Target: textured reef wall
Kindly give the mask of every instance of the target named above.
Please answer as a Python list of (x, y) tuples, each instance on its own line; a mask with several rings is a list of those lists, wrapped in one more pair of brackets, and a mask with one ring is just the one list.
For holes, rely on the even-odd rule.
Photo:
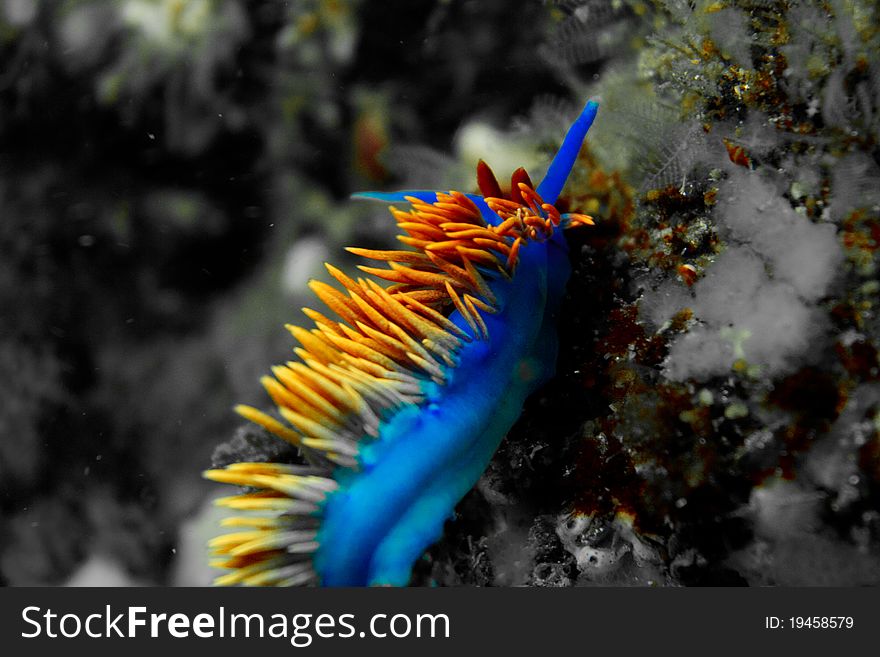
[[(877, 240), (880, 79), (876, 4), (864, 2), (664, 2), (617, 9), (634, 50), (630, 59), (618, 56), (587, 89), (606, 101), (580, 177), (567, 187), (572, 204), (596, 213), (603, 225), (582, 240), (563, 325), (559, 380), (531, 404), (485, 478), (483, 497), (493, 510), (495, 533), (459, 563), (458, 576), (473, 582), (464, 562), (480, 560), (480, 579), (555, 586), (575, 584), (869, 584), (880, 578), (878, 479)], [(583, 1), (566, 5), (589, 18), (615, 6)], [(518, 539), (533, 552), (527, 557), (501, 545)], [(605, 28), (582, 24), (598, 43)]]
[[(601, 118), (582, 157), (581, 175), (568, 184), (569, 202), (601, 218), (597, 230), (575, 237), (575, 271), (562, 324), (563, 350), (558, 379), (532, 401), (442, 545), (433, 550), (431, 575), (443, 582), (566, 585), (732, 584), (850, 585), (880, 582), (878, 471), (877, 249), (880, 44), (874, 3), (765, 2), (631, 3), (574, 2), (561, 5), (555, 39), (595, 44), (595, 52), (548, 42), (545, 50), (575, 89), (603, 98)], [(543, 136), (564, 104), (541, 100), (523, 121), (523, 135)], [(577, 66), (605, 58), (600, 43), (623, 42), (595, 79), (585, 81)], [(485, 538), (475, 542), (474, 518), (483, 516)]]
[(871, 0), (654, 0), (608, 0), (349, 3), (313, 0), (292, 3), (189, 0), (0, 2), (0, 308), (0, 358), (0, 579), (11, 584), (93, 581), (207, 583), (202, 544), (211, 531), (210, 489), (197, 478), (215, 450), (214, 461), (295, 459), (292, 449), (250, 428), (235, 429), (234, 402), (259, 400), (258, 376), (289, 351), (282, 324), (295, 320), (324, 258), (339, 262), (342, 245), (387, 248), (394, 228), (385, 211), (349, 204), (347, 194), (368, 187), (469, 187), (476, 158), (484, 157), (502, 178), (522, 164), (537, 179), (584, 98), (598, 96), (602, 108), (561, 202), (596, 217), (597, 227), (569, 235), (574, 270), (560, 322), (561, 350), (557, 377), (531, 400), (476, 488), (462, 501), (443, 538), (417, 565), (414, 584), (526, 585), (880, 584), (880, 382), (877, 267), (880, 238), (880, 16)]

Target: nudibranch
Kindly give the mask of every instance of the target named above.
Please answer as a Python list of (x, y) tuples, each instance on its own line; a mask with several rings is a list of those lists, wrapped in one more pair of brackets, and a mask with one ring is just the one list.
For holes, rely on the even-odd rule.
[(247, 488), (247, 492), (218, 500), (220, 505), (246, 513), (225, 519), (224, 525), (238, 529), (211, 540), (215, 566), (231, 570), (217, 579), (217, 584), (355, 586), (408, 584), (414, 562), (439, 538), (457, 503), (476, 482), (517, 417), (527, 396), (554, 374), (557, 351), (557, 317), (571, 269), (562, 228), (593, 223), (587, 215), (562, 213), (554, 206), (598, 110), (591, 100), (571, 126), (541, 183), (535, 189), (523, 168), (514, 172), (508, 195), (483, 161), (477, 167), (478, 194), (424, 191), (359, 194), (359, 198), (410, 204), (409, 210), (390, 208), (403, 234), (397, 238), (411, 250), (347, 250), (386, 266), (360, 268), (371, 277), (354, 279), (327, 264), (342, 289), (315, 280), (309, 286), (337, 318), (304, 308), (315, 328), (287, 327), (301, 345), (294, 350), (301, 360), (277, 366), (262, 381), (285, 423), (250, 406), (238, 406), (238, 413), (299, 448), (306, 464), (238, 463), (205, 472), (206, 478)]

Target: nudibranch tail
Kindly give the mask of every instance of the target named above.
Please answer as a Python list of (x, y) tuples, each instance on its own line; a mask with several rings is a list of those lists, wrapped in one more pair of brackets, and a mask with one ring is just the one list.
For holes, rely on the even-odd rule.
[(217, 584), (274, 585), (317, 584), (335, 585), (406, 584), (414, 560), (439, 537), (443, 523), (480, 474), (517, 416), (525, 398), (555, 367), (555, 316), (568, 274), (567, 256), (558, 254), (560, 228), (593, 224), (587, 215), (561, 214), (554, 205), (596, 109), (590, 102), (565, 139), (543, 182), (535, 189), (524, 169), (514, 173), (507, 198), (488, 166), (481, 162), (476, 173), (481, 196), (456, 192), (367, 193), (361, 197), (410, 204), (409, 210), (390, 207), (408, 250), (348, 249), (380, 266), (360, 266), (367, 277), (352, 278), (329, 264), (327, 268), (339, 287), (313, 280), (309, 286), (336, 318), (305, 308), (314, 328), (287, 326), (300, 345), (295, 351), (300, 360), (276, 366), (262, 382), (284, 422), (248, 405), (236, 407), (239, 414), (299, 448), (308, 464), (238, 463), (204, 473), (211, 480), (245, 487), (248, 492), (218, 500), (219, 505), (244, 513), (223, 523), (239, 530), (212, 540), (213, 565), (230, 570)]

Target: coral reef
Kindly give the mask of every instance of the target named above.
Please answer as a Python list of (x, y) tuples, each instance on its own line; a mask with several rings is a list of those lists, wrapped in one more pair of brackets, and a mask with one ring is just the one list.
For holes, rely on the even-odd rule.
[[(524, 500), (541, 500), (544, 515), (563, 501), (556, 534), (579, 568), (579, 583), (754, 584), (862, 584), (878, 582), (877, 482), (873, 456), (877, 445), (875, 379), (877, 375), (873, 237), (868, 236), (879, 209), (874, 190), (878, 185), (875, 70), (880, 63), (874, 7), (864, 3), (662, 3), (649, 7), (635, 2), (632, 9), (649, 20), (645, 46), (593, 86), (628, 125), (609, 130), (641, 141), (626, 156), (604, 143), (599, 129), (585, 184), (568, 187), (575, 203), (591, 196), (603, 204), (601, 181), (610, 164), (631, 186), (605, 237), (589, 237), (581, 252), (581, 285), (572, 285), (570, 321), (578, 327), (573, 339), (568, 386), (587, 386), (601, 401), (567, 390), (565, 403), (552, 398), (561, 392), (550, 387), (532, 418), (527, 414), (509, 442), (509, 462), (497, 459), (502, 490)], [(578, 429), (573, 421), (561, 434), (546, 427), (570, 403), (591, 409)], [(505, 468), (525, 466), (537, 470), (527, 483)], [(540, 482), (565, 480), (568, 500)], [(620, 101), (620, 86), (644, 90), (641, 96)]]

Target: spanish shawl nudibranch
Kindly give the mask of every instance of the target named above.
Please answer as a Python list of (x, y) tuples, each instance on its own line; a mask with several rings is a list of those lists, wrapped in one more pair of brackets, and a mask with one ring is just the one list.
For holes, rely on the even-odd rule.
[(387, 268), (360, 267), (363, 271), (392, 284), (384, 287), (371, 278), (354, 280), (330, 265), (326, 266), (345, 291), (315, 280), (309, 286), (342, 322), (305, 308), (316, 328), (287, 327), (302, 346), (294, 350), (302, 360), (277, 367), (262, 382), (289, 426), (254, 408), (239, 405), (238, 413), (298, 447), (309, 464), (237, 463), (204, 473), (208, 479), (256, 489), (217, 501), (223, 506), (252, 513), (226, 519), (225, 525), (242, 529), (211, 540), (216, 566), (231, 570), (217, 584), (358, 586), (408, 584), (413, 563), (441, 536), (445, 519), (477, 480), (519, 414), (526, 397), (554, 373), (557, 350), (556, 317), (571, 269), (561, 228), (594, 223), (584, 214), (561, 214), (554, 206), (599, 107), (591, 100), (569, 130), (544, 179), (535, 190), (523, 168), (515, 171), (507, 198), (485, 162), (477, 166), (477, 184), (482, 195), (420, 191), (359, 194), (360, 198), (411, 204), (409, 211), (390, 208), (404, 234), (398, 238), (413, 251), (380, 251), (352, 248), (351, 253), (388, 264)]

